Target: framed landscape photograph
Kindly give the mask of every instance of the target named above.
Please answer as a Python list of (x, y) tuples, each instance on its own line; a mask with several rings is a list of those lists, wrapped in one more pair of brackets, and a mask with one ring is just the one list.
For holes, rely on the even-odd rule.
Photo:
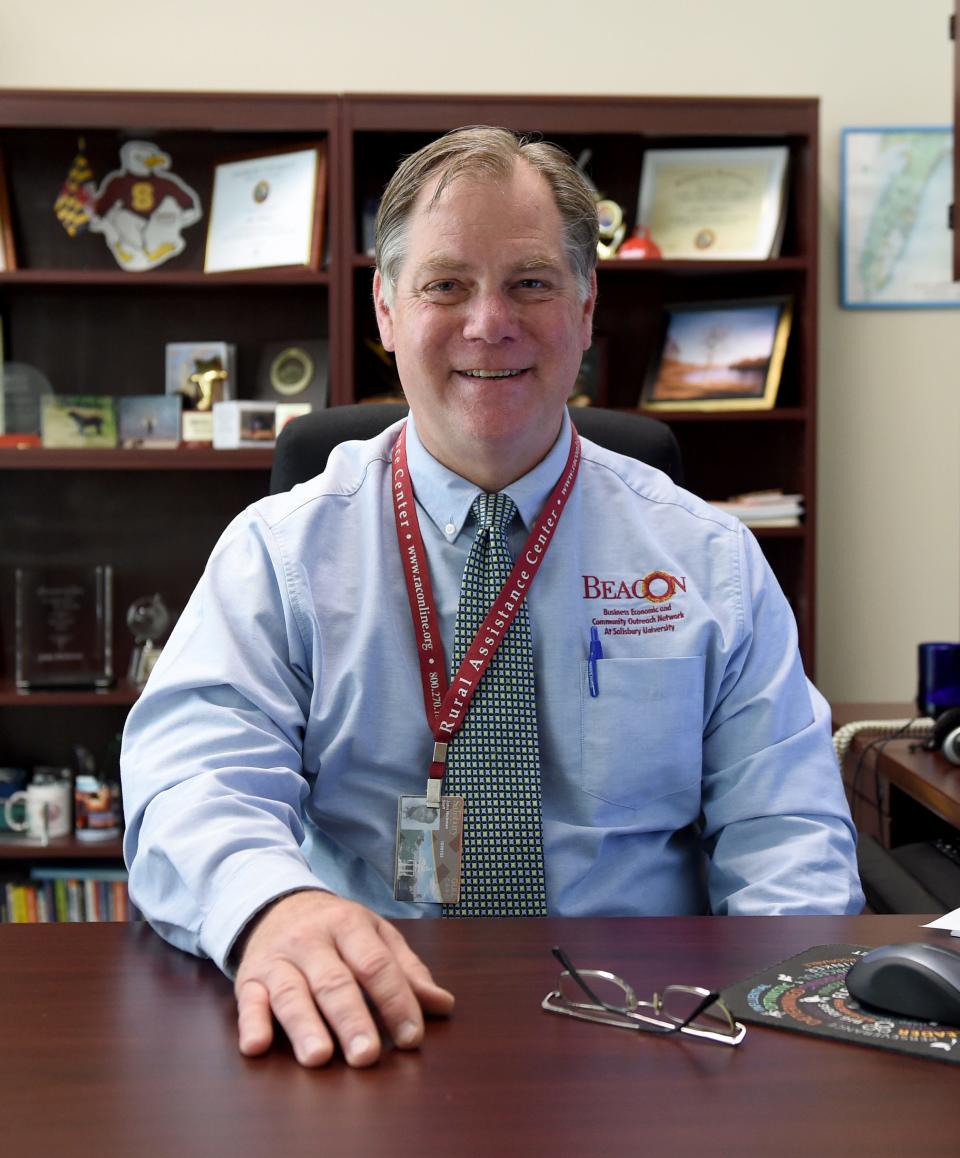
[(285, 267), (319, 269), (322, 250), (326, 179), (326, 142), (316, 143), (242, 157), (215, 165), (204, 267), (206, 273)]
[(174, 449), (179, 446), (181, 435), (181, 419), (182, 397), (178, 394), (163, 395), (151, 394), (146, 395), (120, 396), (117, 400), (119, 445), (124, 448), (143, 449)]
[(948, 127), (858, 127), (841, 130), (841, 305), (847, 308), (867, 309), (902, 308), (960, 307), (960, 283), (952, 280), (952, 233), (948, 224), (948, 208), (953, 199), (953, 130)]
[(740, 410), (767, 410), (775, 405), (792, 318), (792, 304), (787, 296), (749, 301), (684, 304), (666, 307), (660, 346), (650, 366), (640, 399), (641, 406), (649, 409)]

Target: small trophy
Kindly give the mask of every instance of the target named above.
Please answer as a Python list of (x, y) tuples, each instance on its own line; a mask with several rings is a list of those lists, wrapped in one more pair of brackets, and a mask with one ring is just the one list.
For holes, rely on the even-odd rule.
[(134, 637), (134, 645), (131, 654), (128, 676), (130, 682), (140, 689), (144, 686), (162, 650), (158, 643), (169, 625), (170, 614), (161, 596), (155, 593), (152, 597), (142, 597), (134, 601), (128, 610), (126, 619), (127, 625)]

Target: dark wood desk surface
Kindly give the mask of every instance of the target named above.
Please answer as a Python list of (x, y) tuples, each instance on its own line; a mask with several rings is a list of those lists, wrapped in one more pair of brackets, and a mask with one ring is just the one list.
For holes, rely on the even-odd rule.
[(960, 1071), (951, 1065), (754, 1026), (739, 1050), (678, 1039), (664, 1040), (569, 1020), (540, 1011), (540, 1001), (558, 972), (548, 948), (559, 941), (579, 964), (619, 971), (643, 993), (672, 981), (722, 987), (814, 944), (944, 940), (946, 935), (918, 928), (928, 918), (870, 916), (853, 918), (702, 918), (510, 921), (402, 921), (403, 931), (459, 999), (452, 1019), (432, 1022), (421, 1051), (389, 1053), (375, 1069), (353, 1072), (339, 1059), (323, 1070), (301, 1070), (285, 1045), (263, 1059), (244, 1059), (237, 1050), (232, 986), (210, 965), (170, 949), (146, 925), (0, 925), (0, 1103), (3, 1107), (3, 1153), (15, 1158), (55, 1155), (115, 1158), (240, 1155), (422, 1156), (587, 1155), (740, 1155), (957, 1154), (955, 1101)]

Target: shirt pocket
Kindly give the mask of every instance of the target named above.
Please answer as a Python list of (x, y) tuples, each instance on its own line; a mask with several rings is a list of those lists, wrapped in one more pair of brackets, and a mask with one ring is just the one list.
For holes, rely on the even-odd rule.
[(581, 735), (581, 786), (586, 793), (616, 805), (638, 809), (658, 799), (700, 787), (702, 757), (704, 657), (696, 656), (679, 658), (604, 659), (597, 662), (598, 696), (590, 696), (587, 661), (582, 663), (580, 686)]

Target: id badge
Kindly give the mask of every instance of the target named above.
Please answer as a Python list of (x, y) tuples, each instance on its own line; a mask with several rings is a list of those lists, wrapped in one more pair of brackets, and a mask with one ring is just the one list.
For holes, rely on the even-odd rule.
[(395, 899), (403, 901), (455, 904), (459, 901), (461, 875), (464, 797), (441, 795), (439, 805), (429, 803), (426, 796), (400, 796), (398, 807), (395, 876)]

